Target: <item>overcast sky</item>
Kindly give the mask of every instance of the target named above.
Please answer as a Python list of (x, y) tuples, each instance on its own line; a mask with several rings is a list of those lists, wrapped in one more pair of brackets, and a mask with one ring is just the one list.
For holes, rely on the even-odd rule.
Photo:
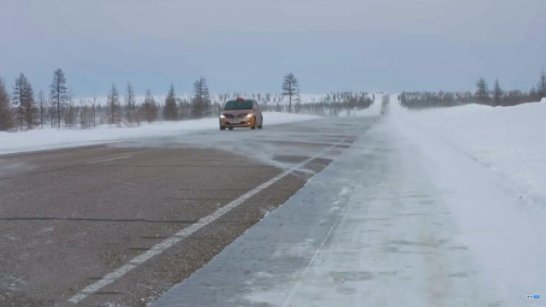
[(541, 69), (546, 66), (546, 0), (296, 0), (222, 0), (164, 1), (125, 0), (109, 1), (87, 0), (48, 1), (0, 0), (0, 75), (10, 87), (20, 72), (25, 73), (37, 91), (48, 87), (55, 68), (62, 67), (76, 95), (105, 95), (113, 82), (123, 91), (130, 80), (138, 94), (149, 88), (156, 94), (164, 94), (172, 82), (178, 93), (190, 92), (193, 81), (201, 76), (207, 78), (211, 92), (237, 91), (279, 92), (283, 75), (291, 71), (298, 77), (303, 93), (320, 93), (333, 90), (452, 90), (473, 89), (476, 79), (483, 75), (491, 84), (497, 76), (504, 87), (528, 89), (537, 83)]

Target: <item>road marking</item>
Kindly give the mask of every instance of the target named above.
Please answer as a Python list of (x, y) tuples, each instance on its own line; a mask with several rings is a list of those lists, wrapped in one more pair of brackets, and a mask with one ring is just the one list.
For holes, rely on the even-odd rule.
[(127, 156), (113, 157), (115, 158), (104, 159), (87, 162), (86, 164), (95, 164), (107, 162), (119, 160), (130, 158), (133, 157), (130, 155), (125, 155)]
[(212, 223), (224, 215), (240, 205), (247, 200), (295, 171), (299, 170), (308, 163), (322, 155), (338, 144), (335, 144), (294, 166), (277, 175), (237, 198), (226, 205), (218, 209), (209, 215), (202, 218), (194, 224), (182, 229), (172, 236), (155, 245), (145, 252), (135, 257), (122, 266), (102, 277), (101, 279), (81, 290), (69, 299), (68, 302), (75, 304), (80, 302), (87, 297), (97, 292), (104, 287), (114, 282), (119, 279), (130, 271), (157, 255), (158, 255), (204, 227)]

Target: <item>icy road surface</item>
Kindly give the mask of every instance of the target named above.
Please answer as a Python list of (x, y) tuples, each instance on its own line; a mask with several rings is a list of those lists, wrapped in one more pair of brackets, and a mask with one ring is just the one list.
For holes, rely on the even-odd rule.
[[(453, 142), (445, 135), (439, 135), (428, 115), (411, 115), (398, 108), (391, 96), (391, 112), (324, 170), (313, 178), (284, 204), (242, 235), (204, 267), (168, 292), (151, 306), (489, 306), (544, 306), (546, 290), (546, 248), (543, 239), (546, 235), (546, 217), (541, 202), (531, 203), (532, 197), (521, 200), (518, 194), (506, 187), (518, 178), (507, 174), (502, 177), (469, 156), (463, 142)], [(416, 122), (430, 125), (423, 129), (416, 128)], [(482, 125), (487, 126), (489, 115), (484, 115)], [(495, 148), (495, 144), (484, 142), (483, 147)], [(462, 136), (473, 131), (461, 130)], [(541, 298), (529, 298), (538, 294)], [(506, 142), (514, 141), (508, 136)]]
[[(268, 124), (261, 130), (239, 129), (221, 132), (215, 124), (208, 129), (201, 127), (190, 133), (186, 129), (189, 122), (176, 123), (165, 131), (147, 131), (147, 127), (132, 129), (106, 129), (114, 134), (130, 131), (135, 134), (120, 136), (121, 142), (56, 150), (36, 151), (40, 145), (56, 146), (54, 137), (21, 149), (28, 149), (34, 152), (0, 155), (0, 306), (62, 306), (75, 304), (85, 306), (141, 306), (154, 300), (173, 286), (189, 276), (270, 211), (282, 204), (311, 177), (323, 169), (377, 122), (377, 111), (373, 117), (323, 118), (294, 115), (275, 119), (271, 114), (264, 118)], [(109, 137), (98, 129), (78, 132), (103, 141)], [(74, 145), (68, 140), (62, 139), (61, 147)], [(14, 133), (24, 144), (25, 134)], [(295, 122), (278, 125), (282, 120)]]
[[(10, 132), (0, 131), (0, 154), (16, 153), (55, 149), (80, 147), (85, 146), (120, 142), (130, 140), (137, 140), (143, 138), (149, 138), (185, 136), (189, 134), (203, 131), (218, 130), (218, 118), (203, 118), (205, 119), (174, 121), (166, 121), (150, 123), (143, 122), (139, 127), (119, 127), (115, 125), (100, 125), (95, 129), (60, 129), (48, 127), (28, 131)], [(318, 116), (275, 112), (264, 112), (264, 127), (305, 121), (319, 118)]]

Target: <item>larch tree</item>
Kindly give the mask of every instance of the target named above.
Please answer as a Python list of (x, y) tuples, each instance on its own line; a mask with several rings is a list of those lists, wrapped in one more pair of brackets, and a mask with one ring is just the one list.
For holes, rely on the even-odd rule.
[(34, 93), (30, 82), (26, 79), (24, 90), (24, 101), (23, 108), (24, 120), (27, 129), (32, 129), (36, 122), (38, 111), (36, 107), (35, 102)]
[(46, 103), (45, 98), (45, 96), (42, 90), (40, 90), (38, 95), (39, 113), (39, 122), (40, 128), (43, 128), (44, 119), (44, 115), (45, 109), (44, 104)]
[(67, 101), (69, 97), (67, 91), (68, 89), (66, 83), (66, 79), (64, 73), (59, 67), (54, 73), (51, 85), (50, 86), (50, 100), (52, 105), (56, 110), (56, 117), (57, 127), (60, 128), (63, 108)]
[(20, 76), (16, 78), (14, 89), (13, 88), (12, 100), (15, 110), (15, 119), (19, 128), (19, 129), (23, 129), (23, 107), (22, 107), (24, 99), (24, 84), (26, 79), (22, 73)]
[(26, 126), (27, 129), (31, 129), (34, 123), (36, 116), (37, 111), (35, 105), (33, 90), (31, 85), (27, 78), (21, 73), (15, 82), (13, 97), (13, 100), (12, 100), (16, 107), (17, 120), (21, 129), (22, 129)]
[(504, 93), (501, 87), (500, 86), (498, 79), (496, 79), (495, 82), (494, 86), (493, 95), (494, 105), (497, 106), (501, 104), (502, 96), (503, 98)]
[(205, 78), (201, 77), (200, 79), (194, 82), (194, 88), (193, 86), (194, 94), (191, 101), (192, 105), (192, 118), (201, 118), (207, 116), (209, 112), (211, 104), (210, 99), (209, 90)]
[(284, 96), (288, 96), (289, 100), (288, 111), (292, 113), (292, 105), (293, 97), (298, 97), (299, 95), (299, 83), (297, 79), (293, 73), (288, 73), (284, 78), (282, 86), (282, 95)]
[(545, 70), (542, 70), (539, 82), (537, 88), (538, 96), (539, 94), (540, 98), (545, 98), (546, 96), (546, 75), (544, 71)]
[(479, 102), (485, 103), (489, 101), (489, 95), (488, 86), (485, 80), (486, 79), (481, 78), (477, 81), (476, 85), (477, 89), (475, 94)]
[(120, 109), (119, 94), (117, 88), (115, 84), (112, 84), (112, 86), (107, 98), (108, 114), (108, 123), (111, 124), (119, 124), (121, 120), (120, 115)]
[(142, 111), (144, 119), (148, 122), (150, 122), (157, 121), (158, 117), (158, 106), (149, 89), (148, 90), (147, 88), (144, 102), (142, 105)]
[(96, 97), (95, 93), (93, 93), (93, 99), (92, 110), (93, 126), (95, 129), (96, 125), (96, 112), (97, 108)]
[(68, 128), (71, 129), (76, 120), (77, 112), (77, 110), (73, 103), (74, 95), (74, 94), (71, 87), (70, 87), (67, 94), (68, 99), (67, 100), (67, 104), (66, 109), (64, 113), (64, 119), (65, 125), (68, 125)]
[(93, 126), (94, 115), (93, 112), (93, 105), (90, 105), (89, 102), (86, 102), (82, 99), (80, 99), (80, 103), (81, 107), (79, 111), (79, 120), (80, 128), (84, 129)]
[(2, 79), (0, 79), (0, 131), (5, 131), (13, 128), (13, 117), (11, 111), (10, 102), (10, 98), (7, 91)]
[(125, 98), (126, 102), (126, 114), (128, 122), (131, 123), (134, 121), (134, 117), (135, 99), (134, 91), (132, 86), (131, 83), (128, 83), (127, 88), (127, 94)]
[(165, 120), (173, 120), (173, 121), (178, 119), (178, 111), (177, 107), (175, 91), (174, 90), (174, 86), (171, 84), (170, 88), (167, 95), (165, 99), (164, 116)]

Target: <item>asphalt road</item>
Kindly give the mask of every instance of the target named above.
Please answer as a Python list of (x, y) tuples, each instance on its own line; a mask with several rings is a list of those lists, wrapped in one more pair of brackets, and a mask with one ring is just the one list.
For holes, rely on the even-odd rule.
[[(264, 126), (264, 130), (207, 131), (176, 137), (138, 139), (107, 145), (0, 156), (0, 306), (61, 306), (77, 304), (85, 306), (137, 306), (147, 304), (205, 264), (226, 246), (273, 209), (282, 204), (305, 184), (307, 179), (323, 169), (358, 138), (365, 137), (365, 132), (379, 119), (374, 117), (330, 118), (280, 126)], [(121, 274), (107, 275), (129, 265), (130, 269)]]

